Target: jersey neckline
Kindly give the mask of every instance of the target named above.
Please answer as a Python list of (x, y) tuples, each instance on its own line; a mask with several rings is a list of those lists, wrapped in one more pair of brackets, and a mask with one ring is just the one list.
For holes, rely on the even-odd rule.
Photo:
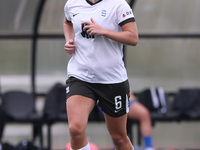
[(103, 0), (96, 1), (98, 2), (94, 3), (90, 2), (92, 1), (86, 0), (87, 3), (91, 5), (94, 5), (102, 1)]

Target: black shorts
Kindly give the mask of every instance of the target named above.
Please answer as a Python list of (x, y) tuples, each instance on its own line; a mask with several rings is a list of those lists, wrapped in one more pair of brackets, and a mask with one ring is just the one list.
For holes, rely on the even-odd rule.
[(129, 112), (129, 93), (130, 87), (129, 89), (129, 84), (128, 80), (125, 81), (121, 83), (111, 84), (107, 84), (91, 83), (85, 82), (73, 77), (70, 77), (66, 82), (67, 87), (66, 90), (67, 96), (67, 100), (70, 96), (75, 95), (81, 95), (92, 99), (97, 102), (99, 103), (97, 104), (101, 107), (102, 111), (110, 116), (115, 117), (119, 117)]

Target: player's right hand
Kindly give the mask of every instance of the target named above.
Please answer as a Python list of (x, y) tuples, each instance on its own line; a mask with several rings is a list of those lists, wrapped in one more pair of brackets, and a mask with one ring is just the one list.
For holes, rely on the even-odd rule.
[(65, 49), (67, 53), (71, 55), (75, 53), (76, 47), (76, 46), (73, 40), (71, 39), (67, 41), (64, 48)]

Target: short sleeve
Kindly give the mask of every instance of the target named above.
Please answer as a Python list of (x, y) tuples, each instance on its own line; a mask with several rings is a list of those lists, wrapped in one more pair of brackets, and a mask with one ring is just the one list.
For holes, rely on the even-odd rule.
[(120, 2), (123, 2), (118, 6), (117, 13), (117, 20), (119, 25), (122, 26), (127, 23), (130, 22), (134, 22), (135, 20), (135, 18), (133, 12), (131, 8), (125, 0)]
[(71, 18), (69, 12), (68, 6), (68, 2), (67, 1), (64, 7), (64, 13), (67, 20), (67, 22), (71, 22)]

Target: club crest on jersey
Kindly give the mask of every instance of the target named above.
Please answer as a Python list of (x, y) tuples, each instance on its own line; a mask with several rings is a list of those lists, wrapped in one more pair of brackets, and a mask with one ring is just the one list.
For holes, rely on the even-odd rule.
[(102, 17), (106, 17), (106, 10), (102, 10), (101, 15)]

